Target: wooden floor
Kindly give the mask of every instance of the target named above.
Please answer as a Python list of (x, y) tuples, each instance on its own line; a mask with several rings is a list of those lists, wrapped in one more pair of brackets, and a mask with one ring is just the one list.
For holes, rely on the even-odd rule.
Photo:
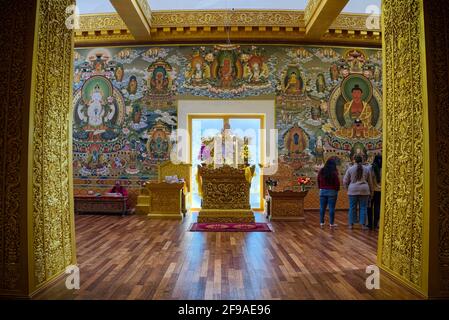
[[(337, 213), (338, 229), (332, 230), (328, 227), (320, 230), (318, 213), (306, 213), (306, 222), (272, 222), (273, 233), (205, 233), (188, 231), (190, 224), (196, 220), (196, 214), (190, 215), (183, 221), (151, 220), (145, 216), (76, 216), (76, 230), (78, 263), (80, 268), (81, 290), (67, 290), (64, 285), (65, 278), (60, 280), (34, 298), (39, 299), (256, 299), (417, 299), (417, 297), (385, 276), (381, 277), (380, 290), (368, 290), (365, 285), (366, 267), (376, 263), (377, 231), (347, 230), (345, 213)], [(256, 213), (258, 222), (265, 220), (262, 215)]]

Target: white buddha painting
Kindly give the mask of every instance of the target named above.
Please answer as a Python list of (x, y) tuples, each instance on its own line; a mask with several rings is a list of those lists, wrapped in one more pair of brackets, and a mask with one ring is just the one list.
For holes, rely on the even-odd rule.
[(103, 93), (99, 86), (97, 85), (96, 85), (91, 96), (91, 101), (90, 101), (88, 106), (87, 111), (88, 122), (90, 126), (97, 127), (102, 125), (103, 123), (103, 117), (105, 113), (105, 111), (102, 105), (104, 104), (104, 100)]
[(86, 130), (90, 130), (101, 131), (105, 129), (105, 124), (113, 119), (116, 112), (116, 108), (113, 102), (113, 98), (107, 96), (101, 86), (97, 83), (91, 91), (91, 94), (89, 95), (85, 105), (79, 104), (77, 108), (77, 112), (80, 120), (87, 124), (85, 127)]

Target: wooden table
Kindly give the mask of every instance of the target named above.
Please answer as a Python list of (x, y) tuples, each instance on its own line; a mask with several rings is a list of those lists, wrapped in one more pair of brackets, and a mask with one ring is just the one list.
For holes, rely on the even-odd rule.
[(305, 221), (304, 210), (304, 199), (308, 192), (309, 191), (276, 191), (268, 190), (269, 196), (267, 196), (267, 214), (272, 221), (278, 220), (281, 221)]
[(108, 196), (80, 195), (76, 195), (74, 201), (75, 199), (75, 213), (82, 214), (118, 214), (125, 215), (128, 209), (127, 204), (128, 197), (118, 196)]

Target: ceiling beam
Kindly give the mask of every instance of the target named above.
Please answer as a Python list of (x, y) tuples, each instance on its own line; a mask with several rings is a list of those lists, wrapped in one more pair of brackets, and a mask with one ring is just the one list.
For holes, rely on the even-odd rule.
[(350, 0), (309, 0), (306, 7), (305, 12), (305, 19), (306, 29), (305, 38), (310, 39), (319, 40), (326, 32), (338, 16), (349, 1)]
[(135, 40), (148, 40), (150, 37), (151, 23), (152, 17), (151, 10), (147, 1), (148, 0), (110, 0), (111, 4), (112, 4), (131, 33)]

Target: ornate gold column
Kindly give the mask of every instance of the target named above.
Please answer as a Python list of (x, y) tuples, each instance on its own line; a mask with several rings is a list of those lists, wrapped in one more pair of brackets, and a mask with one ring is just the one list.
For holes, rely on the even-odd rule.
[(0, 189), (0, 294), (27, 297), (65, 271), (65, 267), (75, 263), (75, 252), (72, 189), (71, 154), (71, 95), (73, 55), (73, 32), (66, 27), (66, 8), (75, 2), (71, 0), (36, 0), (32, 1), (7, 1), (3, 10), (7, 13), (0, 21), (2, 50), (0, 50), (1, 66), (0, 87), (5, 90), (0, 100), (1, 107), (0, 120), (1, 126)]
[[(383, 23), (384, 71), (384, 157), (381, 231), (379, 235), (378, 263), (381, 268), (415, 290), (428, 297), (447, 295), (448, 283), (448, 194), (448, 143), (447, 86), (448, 81), (447, 48), (447, 9), (433, 7), (440, 17), (438, 28), (446, 26), (437, 36), (433, 35), (437, 22), (424, 23), (425, 14), (431, 5), (424, 6), (423, 0), (384, 0), (382, 12)], [(427, 77), (435, 71), (439, 76)], [(436, 54), (438, 59), (432, 60)]]

